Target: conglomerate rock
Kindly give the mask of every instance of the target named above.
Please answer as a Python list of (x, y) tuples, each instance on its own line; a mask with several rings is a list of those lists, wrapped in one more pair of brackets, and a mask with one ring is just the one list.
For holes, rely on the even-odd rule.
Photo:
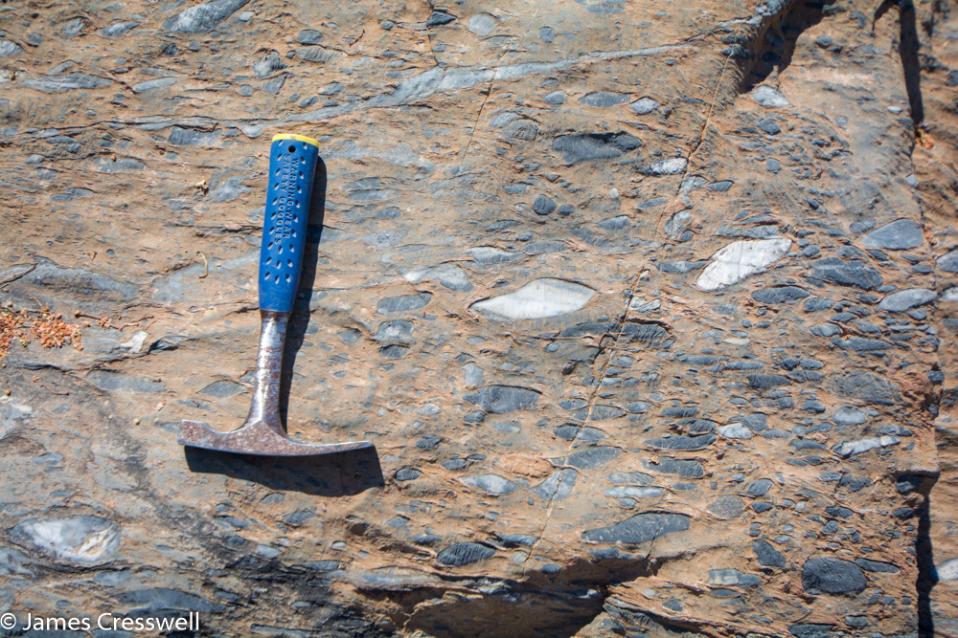
[[(12, 344), (0, 376), (0, 608), (40, 616), (201, 614), (201, 635), (323, 636), (958, 636), (958, 437), (955, 425), (958, 315), (955, 154), (958, 19), (951, 2), (767, 0), (396, 3), (227, 0), (162, 2), (19, 2), (0, 5), (0, 159), (6, 238), (0, 245), (0, 303), (34, 312), (46, 306), (82, 327), (83, 350)], [(325, 209), (314, 207), (308, 259), (287, 357), (289, 432), (316, 441), (372, 440), (377, 452), (293, 463), (186, 453), (175, 441), (180, 419), (198, 419), (229, 430), (246, 415), (257, 330), (255, 274), (269, 138), (282, 131), (319, 137), (326, 174)]]

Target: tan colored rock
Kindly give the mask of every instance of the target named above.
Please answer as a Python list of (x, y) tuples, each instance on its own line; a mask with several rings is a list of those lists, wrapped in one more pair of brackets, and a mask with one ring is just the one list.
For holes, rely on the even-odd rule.
[[(12, 346), (0, 370), (0, 481), (0, 606), (20, 614), (201, 613), (203, 630), (220, 635), (439, 636), (891, 636), (956, 634), (954, 529), (955, 207), (954, 17), (940, 3), (879, 7), (861, 0), (832, 4), (782, 2), (411, 4), (211, 1), (162, 6), (131, 0), (124, 3), (8, 4), (0, 16), (0, 160), (7, 240), (0, 243), (0, 304), (87, 321), (85, 350)], [(325, 210), (312, 210), (306, 272), (290, 333), (287, 418), (290, 434), (314, 441), (372, 440), (376, 452), (287, 464), (185, 453), (175, 440), (184, 417), (228, 430), (246, 416), (257, 335), (256, 274), (269, 138), (280, 131), (318, 137), (325, 164)]]

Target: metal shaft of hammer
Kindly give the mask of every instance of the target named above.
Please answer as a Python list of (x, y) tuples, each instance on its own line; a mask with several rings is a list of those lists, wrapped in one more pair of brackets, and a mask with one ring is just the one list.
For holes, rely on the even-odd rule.
[(285, 436), (279, 413), (283, 357), (290, 313), (261, 310), (261, 329), (253, 391), (247, 422), (261, 421), (279, 434)]

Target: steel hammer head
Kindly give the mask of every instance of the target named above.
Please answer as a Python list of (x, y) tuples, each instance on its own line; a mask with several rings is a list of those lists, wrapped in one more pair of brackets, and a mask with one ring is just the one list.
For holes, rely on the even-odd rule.
[(249, 421), (240, 428), (230, 432), (219, 432), (200, 422), (184, 420), (181, 424), (178, 443), (185, 446), (230, 453), (263, 456), (273, 456), (296, 457), (325, 455), (369, 448), (373, 445), (367, 441), (358, 441), (330, 444), (318, 444), (302, 442), (291, 439), (274, 424), (269, 424), (264, 420)]

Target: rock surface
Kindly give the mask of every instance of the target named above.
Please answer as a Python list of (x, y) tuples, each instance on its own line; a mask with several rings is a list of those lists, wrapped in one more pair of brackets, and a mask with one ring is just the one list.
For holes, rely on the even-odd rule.
[[(958, 76), (958, 11), (953, 2), (773, 1), (421, 3), (94, 0), (86, 3), (6, 3), (0, 12), (0, 158), (7, 241), (0, 242), (0, 301), (32, 322), (10, 345), (0, 373), (0, 606), (18, 614), (172, 616), (199, 611), (204, 635), (798, 637), (958, 636), (958, 257), (955, 83)], [(257, 336), (256, 272), (270, 136), (283, 131), (319, 137), (326, 170), (325, 210), (312, 210), (307, 265), (286, 352), (289, 433), (314, 441), (371, 440), (376, 452), (286, 463), (185, 452), (175, 441), (181, 418), (231, 429), (247, 415)], [(82, 331), (82, 349), (34, 329), (43, 305)]]

